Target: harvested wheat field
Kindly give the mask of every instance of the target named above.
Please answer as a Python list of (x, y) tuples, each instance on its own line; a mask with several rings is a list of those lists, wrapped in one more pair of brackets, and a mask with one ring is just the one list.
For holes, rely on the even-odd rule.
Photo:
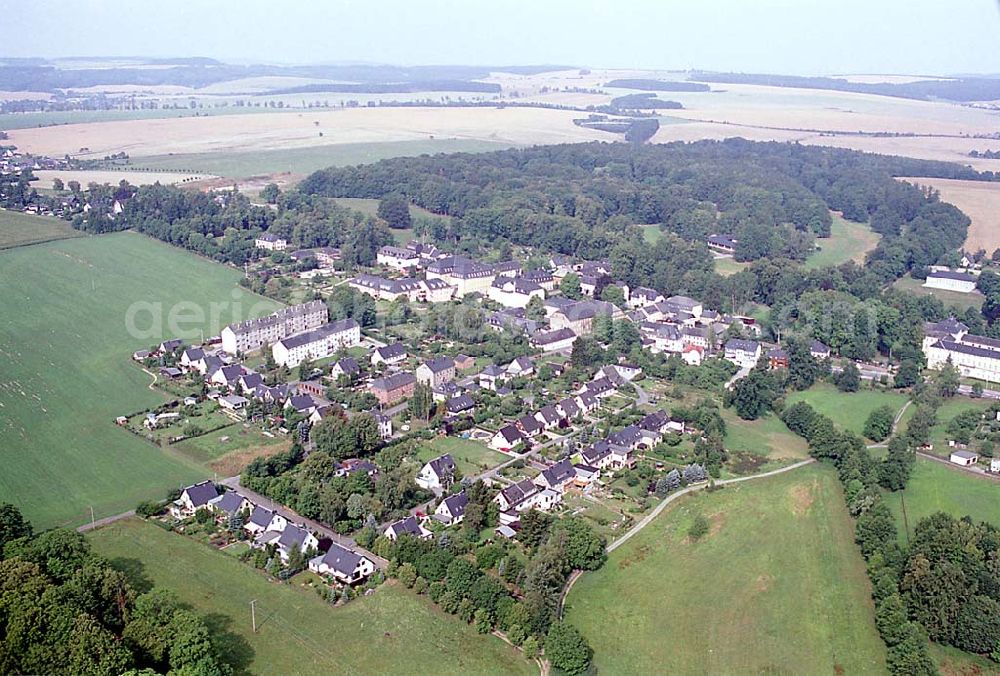
[(178, 153), (201, 153), (221, 151), (247, 151), (356, 143), (454, 138), (507, 142), (518, 145), (618, 139), (616, 135), (575, 126), (571, 121), (579, 112), (525, 108), (360, 108), (329, 111), (269, 113), (186, 118), (133, 120), (14, 130), (9, 132), (11, 141), (23, 152), (60, 156), (68, 153), (80, 157), (99, 157), (124, 151), (132, 157)]
[(942, 200), (955, 205), (968, 215), (972, 221), (964, 247), (968, 251), (986, 250), (990, 254), (1000, 246), (1000, 183), (957, 180), (953, 179), (906, 178), (902, 179), (918, 185), (930, 186), (939, 191)]

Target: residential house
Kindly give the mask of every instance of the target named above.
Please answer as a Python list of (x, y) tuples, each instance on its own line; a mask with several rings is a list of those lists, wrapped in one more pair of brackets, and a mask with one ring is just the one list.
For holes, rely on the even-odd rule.
[(212, 509), (218, 514), (225, 517), (233, 516), (245, 510), (248, 512), (254, 508), (254, 504), (246, 497), (234, 491), (226, 491), (211, 503)]
[(494, 502), (498, 503), (499, 511), (503, 512), (515, 509), (531, 497), (540, 491), (540, 487), (535, 484), (529, 479), (524, 479), (501, 489), (494, 498)]
[(371, 414), (378, 425), (380, 438), (384, 441), (390, 439), (393, 433), (393, 428), (391, 418), (377, 411), (372, 410)]
[(237, 412), (243, 410), (248, 405), (249, 401), (245, 397), (237, 395), (223, 395), (218, 398), (218, 403), (221, 408), (231, 412)]
[(426, 463), (416, 476), (416, 483), (422, 488), (429, 490), (439, 490), (448, 488), (455, 481), (456, 469), (455, 462), (450, 454), (444, 454)]
[(762, 353), (762, 346), (756, 341), (740, 339), (730, 339), (725, 345), (724, 354), (724, 358), (742, 368), (753, 368), (757, 363)]
[(705, 352), (705, 348), (697, 345), (686, 345), (681, 353), (681, 357), (687, 365), (695, 366), (699, 366), (704, 359)]
[(665, 304), (678, 313), (686, 313), (691, 315), (695, 318), (701, 317), (703, 310), (703, 305), (701, 302), (689, 297), (681, 295), (675, 295), (666, 299)]
[(268, 233), (264, 233), (255, 238), (255, 247), (261, 249), (272, 251), (283, 251), (287, 249), (288, 245), (288, 241), (284, 238)]
[(484, 389), (496, 391), (501, 384), (509, 379), (509, 375), (506, 370), (494, 364), (490, 364), (483, 369), (479, 375), (479, 385)]
[(543, 426), (533, 415), (524, 415), (515, 422), (517, 427), (526, 437), (531, 438), (538, 436), (545, 430)]
[(292, 552), (297, 549), (304, 554), (317, 550), (319, 546), (319, 541), (317, 537), (303, 527), (291, 524), (288, 524), (281, 532), (276, 542), (277, 548), (279, 555), (283, 561), (287, 562)]
[(577, 338), (577, 334), (567, 328), (562, 328), (556, 330), (537, 334), (531, 338), (531, 344), (545, 352), (561, 351), (570, 349)]
[[(483, 264), (461, 256), (448, 256), (431, 262), (426, 269), (426, 279), (440, 279), (456, 288), (456, 296), (460, 297), (472, 293), (479, 293), (486, 294), (497, 275), (496, 267)], [(500, 270), (505, 273), (510, 271)]]
[(181, 518), (193, 515), (199, 509), (206, 508), (211, 509), (210, 503), (220, 496), (213, 482), (206, 480), (183, 488), (180, 497), (172, 503), (170, 510), (176, 517)]
[(438, 357), (424, 362), (416, 370), (416, 377), (418, 382), (425, 384), (431, 387), (435, 387), (454, 380), (456, 373), (455, 361), (449, 357)]
[(646, 287), (638, 287), (631, 291), (627, 304), (631, 309), (636, 309), (662, 302), (665, 300), (664, 296), (656, 290)]
[(577, 464), (573, 465), (575, 475), (573, 481), (575, 487), (581, 489), (585, 489), (598, 482), (601, 473), (599, 468), (583, 464)]
[(320, 407), (320, 403), (315, 400), (311, 395), (292, 395), (286, 401), (283, 407), (285, 411), (291, 411), (308, 417)]
[(508, 452), (526, 439), (518, 428), (514, 425), (506, 425), (498, 430), (491, 439), (489, 443), (490, 448), (499, 451)]
[(580, 407), (573, 398), (567, 397), (557, 403), (556, 408), (566, 420), (572, 420), (582, 413)]
[(535, 419), (542, 424), (545, 430), (553, 429), (559, 427), (565, 420), (554, 405), (548, 405), (541, 408), (535, 415)]
[(360, 367), (357, 361), (353, 358), (348, 357), (337, 361), (332, 365), (330, 375), (335, 379), (339, 378), (342, 376), (354, 377), (360, 374)]
[(512, 378), (531, 376), (535, 371), (534, 362), (528, 357), (522, 356), (516, 358), (510, 362), (506, 368), (506, 373)]
[(789, 364), (789, 355), (787, 351), (781, 348), (776, 347), (769, 350), (768, 353), (768, 358), (769, 368), (773, 369), (782, 368), (788, 368)]
[(393, 542), (400, 536), (407, 535), (422, 539), (427, 539), (431, 537), (432, 533), (421, 525), (414, 516), (409, 516), (389, 525), (385, 530), (383, 534)]
[(366, 580), (376, 569), (375, 563), (365, 555), (333, 542), (327, 552), (310, 560), (308, 566), (311, 571), (320, 575), (328, 576), (343, 584), (351, 585)]
[(280, 514), (269, 509), (259, 506), (255, 506), (248, 520), (244, 525), (244, 528), (252, 537), (266, 531), (281, 532), (288, 524), (287, 519)]
[(420, 260), (420, 256), (417, 252), (407, 248), (403, 248), (395, 246), (384, 246), (378, 250), (376, 257), (376, 264), (383, 265), (399, 271), (408, 271), (419, 266)]
[(534, 479), (534, 483), (543, 488), (547, 488), (558, 491), (565, 491), (568, 484), (572, 482), (576, 475), (573, 465), (568, 458), (566, 458), (556, 463), (550, 467), (544, 470)]
[(467, 394), (461, 394), (447, 400), (445, 405), (449, 414), (453, 416), (471, 411), (475, 408), (475, 403), (471, 396)]
[(831, 349), (823, 343), (817, 340), (812, 340), (810, 348), (810, 353), (813, 358), (820, 360), (829, 359), (831, 355)]
[(469, 501), (464, 491), (460, 493), (448, 496), (439, 504), (434, 513), (436, 519), (447, 525), (454, 525), (460, 523), (464, 520), (465, 511)]
[(245, 373), (244, 368), (239, 363), (221, 367), (209, 376), (209, 383), (224, 386), (234, 391), (237, 387), (240, 379)]
[(412, 373), (401, 372), (373, 381), (369, 386), (369, 391), (373, 393), (381, 404), (390, 406), (412, 395), (417, 383), (416, 377)]
[(405, 347), (402, 343), (397, 343), (377, 348), (372, 353), (370, 360), (373, 366), (382, 363), (389, 365), (400, 363), (406, 359), (407, 355)]
[(458, 354), (454, 358), (456, 369), (461, 370), (465, 370), (473, 368), (475, 365), (475, 358), (464, 354)]

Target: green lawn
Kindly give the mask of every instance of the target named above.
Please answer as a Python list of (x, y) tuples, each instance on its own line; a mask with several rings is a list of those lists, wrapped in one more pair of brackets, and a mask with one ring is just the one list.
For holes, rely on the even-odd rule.
[(722, 409), (727, 429), (724, 441), (727, 451), (744, 452), (773, 459), (803, 459), (808, 457), (808, 444), (803, 438), (791, 432), (775, 413), (754, 421), (746, 421), (735, 415), (731, 409)]
[(904, 530), (903, 509), (905, 504), (906, 524), (911, 535), (915, 526), (920, 519), (939, 511), (948, 513), (955, 517), (971, 516), (975, 521), (987, 521), (1000, 527), (1000, 482), (975, 476), (932, 460), (918, 458), (912, 475), (904, 492), (886, 493), (886, 500), (896, 516), (898, 528), (902, 536)]
[(864, 263), (865, 255), (876, 247), (880, 238), (878, 234), (872, 231), (868, 225), (847, 220), (838, 214), (832, 213), (831, 238), (816, 239), (816, 243), (820, 248), (809, 256), (804, 265), (808, 270), (828, 266), (836, 266), (852, 260), (860, 264)]
[(867, 381), (862, 381), (862, 387), (859, 391), (851, 393), (841, 392), (834, 385), (822, 383), (805, 391), (789, 393), (786, 401), (788, 405), (804, 400), (820, 413), (830, 417), (835, 424), (842, 428), (860, 434), (869, 415), (875, 408), (887, 404), (897, 411), (907, 402), (907, 396), (901, 393), (867, 389)]
[(714, 271), (723, 276), (730, 276), (745, 269), (749, 266), (750, 262), (739, 262), (731, 257), (718, 257), (714, 259)]
[(966, 676), (995, 675), (1000, 674), (1000, 665), (988, 658), (968, 653), (953, 647), (930, 643), (930, 655), (937, 665), (939, 672), (945, 676)]
[(490, 449), (484, 444), (471, 440), (454, 437), (438, 437), (429, 442), (422, 444), (418, 452), (418, 458), (422, 463), (444, 454), (451, 454), (459, 470), (466, 476), (478, 474), (482, 472), (487, 468), (495, 466), (511, 458), (501, 453)]
[[(242, 457), (248, 463), (255, 456), (277, 451), (290, 444), (289, 437), (281, 435), (269, 437), (263, 434), (258, 426), (235, 423), (204, 435), (179, 442), (172, 447), (195, 461), (213, 468), (222, 469), (228, 467), (231, 461), (239, 462)], [(224, 475), (229, 476), (238, 473), (242, 468), (235, 470), (228, 470)]]
[(68, 222), (52, 217), (42, 217), (4, 209), (0, 209), (0, 249), (4, 249), (62, 239), (78, 237), (84, 235), (80, 231), (74, 230)]
[(331, 166), (344, 166), (370, 163), (394, 157), (457, 152), (486, 152), (509, 148), (512, 144), (470, 139), (429, 139), (405, 141), (335, 144), (311, 147), (274, 150), (220, 152), (164, 155), (132, 158), (132, 165), (140, 168), (190, 171), (239, 178), (283, 172), (306, 174)]
[(664, 233), (659, 224), (639, 225), (642, 232), (644, 240), (649, 244), (654, 244), (662, 238)]
[[(812, 464), (783, 475), (683, 498), (623, 546), (613, 552), (601, 570), (583, 575), (568, 596), (566, 619), (580, 628), (595, 649), (595, 664), (600, 674), (834, 674), (885, 673), (885, 649), (874, 626), (873, 610), (864, 564), (853, 541), (853, 528), (834, 469)], [(686, 536), (694, 517), (700, 513), (710, 518), (710, 533), (694, 544)]]
[[(465, 674), (535, 674), (538, 669), (495, 637), (478, 635), (473, 628), (440, 611), (428, 601), (399, 586), (383, 586), (372, 596), (355, 600), (346, 606), (335, 608), (322, 601), (313, 590), (272, 582), (244, 563), (200, 543), (139, 520), (127, 520), (99, 530), (88, 536), (96, 550), (132, 576), (175, 591), (183, 600), (208, 617), (229, 658), (235, 662), (239, 672), (265, 674), (374, 673), (419, 674), (442, 673)], [(256, 600), (258, 633), (251, 632), (250, 600)]]
[[(937, 422), (931, 430), (930, 440), (933, 447), (932, 453), (945, 457), (950, 455), (950, 449), (947, 444), (950, 435), (947, 432), (948, 425), (954, 417), (967, 410), (976, 410), (983, 411), (991, 406), (992, 401), (984, 399), (975, 399), (962, 396), (956, 396), (945, 400), (937, 410), (936, 415)], [(974, 441), (974, 445), (979, 442)]]
[(956, 306), (962, 312), (971, 307), (977, 310), (981, 308), (984, 298), (979, 292), (969, 293), (963, 293), (940, 289), (931, 289), (923, 286), (923, 280), (915, 279), (908, 276), (899, 279), (893, 284), (895, 288), (921, 295), (931, 295), (941, 300), (946, 307)]
[[(192, 302), (209, 314), (209, 302), (233, 302), (233, 294), (239, 293), (243, 316), (274, 310), (275, 304), (237, 289), (239, 272), (138, 234), (122, 233), (54, 242), (0, 252), (0, 317), (0, 358), (3, 364), (0, 387), (0, 501), (12, 501), (38, 527), (79, 524), (90, 519), (90, 507), (98, 518), (131, 509), (141, 499), (161, 496), (166, 489), (203, 477), (208, 470), (176, 453), (155, 447), (113, 424), (114, 418), (163, 403), (164, 395), (149, 389), (150, 377), (129, 361), (132, 351), (161, 341), (170, 334), (168, 312), (181, 301)], [(162, 304), (163, 329), (144, 336), (132, 336), (126, 326), (128, 309), (138, 300)], [(150, 328), (152, 311), (135, 315), (135, 327)], [(233, 315), (230, 305), (220, 310), (219, 321), (227, 324)], [(207, 319), (187, 325), (205, 327)]]

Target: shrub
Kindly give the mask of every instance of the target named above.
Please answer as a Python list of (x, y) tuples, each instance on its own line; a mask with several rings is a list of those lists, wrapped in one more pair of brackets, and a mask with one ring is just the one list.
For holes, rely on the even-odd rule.
[(710, 525), (708, 520), (704, 515), (700, 514), (695, 517), (688, 531), (688, 535), (692, 541), (697, 541), (706, 535), (709, 531)]

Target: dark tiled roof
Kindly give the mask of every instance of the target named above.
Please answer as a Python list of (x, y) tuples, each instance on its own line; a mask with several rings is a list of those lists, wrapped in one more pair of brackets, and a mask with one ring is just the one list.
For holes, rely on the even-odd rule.
[(358, 553), (343, 547), (339, 544), (333, 543), (322, 559), (322, 563), (342, 575), (349, 576), (353, 574), (357, 568), (363, 557)]
[(197, 508), (205, 505), (210, 501), (218, 497), (218, 493), (214, 484), (207, 480), (202, 482), (189, 486), (184, 489), (194, 507)]
[(449, 512), (453, 517), (457, 518), (463, 516), (469, 501), (464, 491), (454, 495), (452, 495), (444, 499), (443, 503), (446, 505)]

